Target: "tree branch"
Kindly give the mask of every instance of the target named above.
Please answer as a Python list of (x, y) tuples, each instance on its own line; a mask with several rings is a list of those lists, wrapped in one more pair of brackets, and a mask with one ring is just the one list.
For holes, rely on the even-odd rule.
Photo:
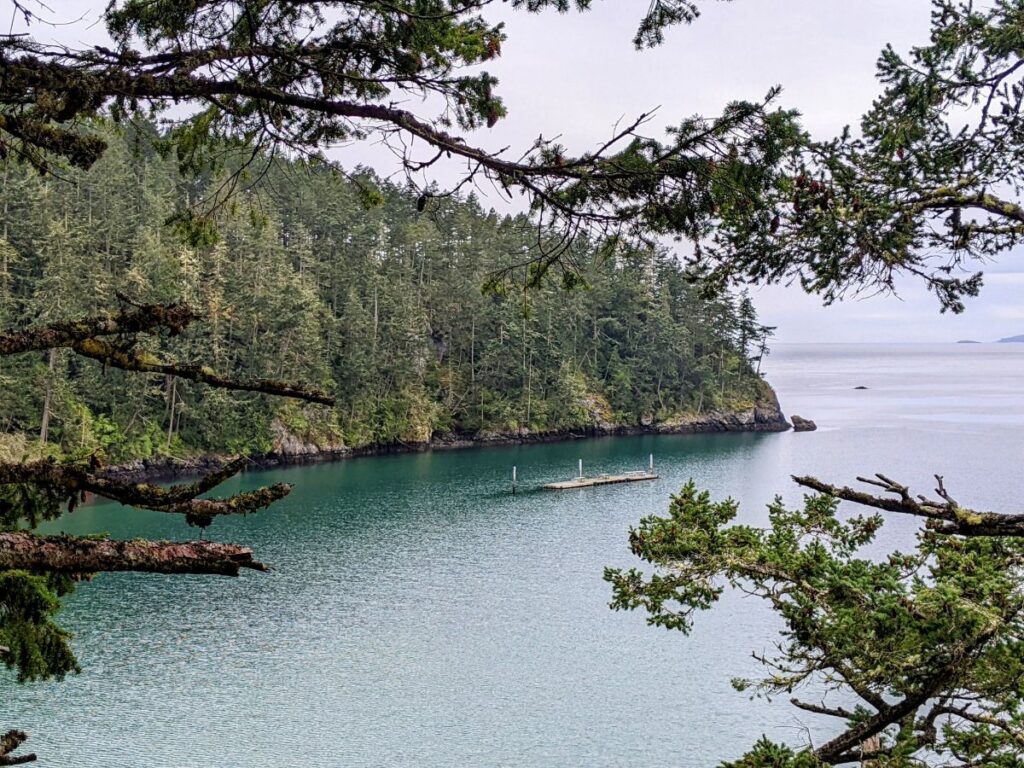
[(802, 701), (796, 698), (791, 698), (790, 702), (798, 708), (813, 713), (831, 716), (849, 720), (855, 716), (854, 713), (841, 707), (829, 707), (822, 704), (815, 704)]
[(9, 754), (14, 751), (28, 738), (25, 732), (17, 730), (11, 730), (0, 737), (0, 766), (9, 766), (25, 764), (36, 761), (37, 758), (35, 754), (29, 754), (18, 756)]
[(911, 211), (922, 212), (926, 210), (958, 210), (974, 208), (985, 211), (999, 217), (1020, 223), (1024, 223), (1024, 208), (1012, 202), (1000, 199), (986, 192), (967, 195), (955, 193), (948, 189), (940, 190), (911, 204)]
[(173, 304), (145, 304), (111, 315), (57, 323), (0, 334), (0, 357), (24, 352), (69, 347), (80, 340), (102, 336), (124, 334), (151, 333), (160, 329), (167, 329), (173, 336), (180, 333), (198, 316), (185, 305)]
[(898, 723), (913, 713), (941, 690), (949, 687), (952, 679), (961, 668), (965, 659), (978, 653), (996, 634), (1001, 625), (995, 624), (980, 632), (962, 647), (950, 649), (948, 660), (937, 669), (934, 674), (917, 686), (916, 690), (908, 694), (900, 701), (880, 709), (878, 713), (860, 722), (814, 751), (815, 756), (824, 763), (835, 764), (848, 761), (849, 754), (865, 741), (880, 733), (891, 724)]
[(107, 366), (119, 368), (127, 371), (170, 375), (224, 389), (264, 393), (334, 406), (335, 399), (325, 392), (275, 380), (254, 378), (236, 380), (225, 377), (204, 366), (163, 362), (128, 345), (116, 345), (97, 337), (116, 335), (133, 336), (139, 333), (153, 333), (165, 328), (172, 336), (180, 333), (199, 316), (186, 306), (178, 304), (142, 304), (114, 315), (88, 318), (76, 321), (61, 322), (0, 335), (0, 356), (54, 348), (70, 348), (80, 355), (94, 359)]
[(274, 380), (255, 378), (235, 380), (220, 376), (208, 367), (188, 364), (166, 363), (133, 349), (122, 349), (100, 339), (88, 338), (73, 343), (71, 347), (76, 353), (96, 360), (106, 365), (134, 372), (164, 374), (198, 382), (222, 389), (255, 392), (298, 399), (333, 406), (336, 400), (324, 392)]
[(131, 483), (99, 475), (80, 465), (59, 463), (51, 459), (22, 463), (0, 463), (0, 485), (29, 484), (39, 488), (59, 490), (62, 496), (71, 500), (69, 507), (73, 508), (83, 492), (93, 493), (129, 506), (185, 515), (189, 525), (206, 526), (217, 516), (249, 513), (268, 506), (287, 495), (292, 489), (292, 485), (280, 483), (237, 494), (223, 499), (203, 499), (197, 498), (239, 472), (246, 463), (246, 458), (236, 458), (217, 471), (204, 476), (195, 482), (165, 488), (145, 483)]
[(941, 476), (936, 475), (937, 486), (935, 492), (944, 500), (938, 501), (929, 499), (922, 495), (912, 496), (907, 486), (902, 485), (881, 474), (876, 474), (874, 479), (861, 477), (856, 478), (861, 482), (879, 487), (899, 498), (892, 498), (876, 496), (847, 487), (838, 487), (809, 476), (791, 476), (797, 484), (836, 498), (887, 511), (927, 518), (927, 527), (942, 533), (969, 536), (1024, 536), (1024, 515), (1018, 514), (1013, 515), (976, 511), (962, 507), (948, 494)]
[(125, 571), (168, 574), (201, 574), (237, 576), (241, 569), (268, 570), (266, 565), (254, 559), (250, 547), (206, 541), (179, 542), (136, 540), (129, 541), (63, 536), (40, 536), (25, 532), (0, 532), (0, 570), (15, 569), (75, 575)]

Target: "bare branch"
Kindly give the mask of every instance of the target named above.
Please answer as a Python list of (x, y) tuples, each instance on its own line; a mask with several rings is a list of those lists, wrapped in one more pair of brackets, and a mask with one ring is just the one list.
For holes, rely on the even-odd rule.
[(848, 720), (854, 718), (854, 713), (841, 707), (829, 707), (822, 704), (815, 704), (802, 701), (796, 698), (791, 698), (790, 701), (793, 705), (808, 712), (842, 718)]
[(844, 486), (838, 487), (809, 476), (792, 476), (797, 484), (836, 498), (887, 511), (926, 518), (928, 527), (941, 533), (971, 536), (1024, 536), (1024, 514), (1004, 514), (972, 510), (960, 506), (946, 490), (941, 476), (936, 475), (937, 486), (936, 492), (944, 501), (932, 500), (920, 495), (915, 498), (911, 495), (908, 488), (880, 474), (876, 474), (874, 479), (858, 477), (861, 482), (879, 487), (900, 498), (892, 498), (877, 496)]

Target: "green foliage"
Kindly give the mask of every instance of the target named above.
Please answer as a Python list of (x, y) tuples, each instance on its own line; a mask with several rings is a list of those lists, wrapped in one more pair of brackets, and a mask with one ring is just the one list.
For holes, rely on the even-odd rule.
[(0, 659), (7, 667), (17, 670), (19, 682), (52, 678), (62, 679), (67, 673), (80, 671), (68, 642), (71, 635), (54, 623), (53, 619), (60, 607), (59, 597), (71, 591), (72, 583), (67, 577), (51, 575), (36, 575), (21, 571), (0, 571)]
[[(236, 5), (225, 0), (184, 5), (170, 0), (112, 2), (104, 14), (107, 27), (128, 62), (141, 63), (142, 56), (130, 47), (141, 43), (158, 58), (174, 60), (185, 53), (176, 87), (171, 94), (156, 96), (167, 69), (131, 73), (142, 82), (130, 98), (82, 76), (78, 88), (89, 95), (73, 100), (46, 89), (31, 117), (70, 117), (81, 111), (90, 113), (109, 100), (110, 113), (120, 120), (139, 112), (139, 99), (150, 97), (153, 109), (162, 109), (194, 87), (187, 82), (197, 66), (182, 49), (184, 40), (191, 40), (197, 62), (216, 59), (218, 75), (229, 80), (244, 68), (246, 88), (234, 88), (176, 127), (173, 136), (157, 144), (168, 155), (173, 148), (183, 171), (194, 174), (215, 168), (221, 161), (217, 143), (226, 140), (242, 145), (279, 140), (290, 148), (305, 147), (316, 150), (322, 145), (366, 137), (367, 130), (351, 120), (350, 108), (393, 104), (410, 95), (433, 94), (446, 106), (435, 122), (440, 129), (454, 125), (464, 130), (493, 125), (507, 113), (496, 91), (497, 80), (481, 67), (501, 55), (505, 25), (488, 21), (481, 13), (484, 5), (456, 0), (416, 0), (412, 2), (350, 2), (340, 0), (306, 3), (260, 3), (257, 11), (239, 15)], [(698, 11), (691, 0), (656, 0), (643, 16), (634, 41), (638, 48), (661, 44), (665, 28), (694, 20)], [(551, 8), (561, 12), (590, 9), (591, 0), (513, 0), (512, 8), (535, 13)], [(253, 53), (279, 61), (272, 78), (265, 80), (262, 72), (243, 63)], [(341, 110), (316, 107), (325, 103), (342, 104)], [(318, 83), (311, 100), (308, 82)], [(271, 90), (287, 98), (268, 98)], [(407, 129), (409, 120), (398, 120)]]
[[(949, 765), (1020, 766), (1024, 736), (1024, 692), (1019, 681), (1024, 678), (1024, 596), (1018, 575), (1024, 559), (1024, 541), (1010, 537), (959, 537), (921, 530), (914, 551), (869, 558), (865, 551), (883, 525), (880, 515), (840, 518), (835, 498), (807, 496), (802, 510), (789, 510), (777, 499), (769, 508), (769, 528), (731, 524), (738, 510), (734, 501), (715, 502), (691, 482), (672, 500), (669, 517), (646, 517), (630, 535), (631, 550), (657, 571), (606, 569), (615, 609), (642, 609), (652, 625), (689, 632), (696, 612), (711, 609), (727, 588), (738, 588), (767, 602), (784, 622), (776, 656), (757, 656), (768, 672), (762, 679), (736, 681), (736, 687), (766, 696), (789, 695), (804, 687), (824, 702), (817, 711), (843, 720), (846, 732), (815, 749), (794, 751), (762, 741), (736, 766), (798, 766), (853, 762), (874, 755), (883, 766)], [(827, 701), (859, 702), (851, 708)], [(865, 746), (875, 736), (878, 744)]]
[[(49, 415), (48, 445), (71, 457), (102, 456), (106, 461), (213, 452), (263, 453), (275, 447), (274, 420), (308, 444), (354, 446), (423, 443), (437, 434), (509, 433), (588, 429), (598, 423), (630, 425), (712, 408), (750, 407), (764, 387), (749, 363), (763, 334), (749, 301), (701, 298), (673, 259), (661, 251), (578, 242), (574, 247), (575, 272), (515, 267), (537, 242), (525, 217), (498, 217), (471, 198), (436, 197), (419, 213), (416, 193), (382, 181), (363, 168), (346, 177), (324, 164), (275, 161), (262, 188), (248, 192), (213, 219), (179, 216), (187, 236), (160, 226), (193, 198), (217, 193), (222, 175), (199, 181), (182, 176), (177, 158), (137, 152), (135, 136), (110, 133), (110, 148), (94, 169), (55, 183), (10, 162), (5, 194), (10, 257), (19, 263), (4, 296), (11, 322), (90, 315), (116, 305), (113, 286), (141, 301), (184, 301), (203, 313), (205, 321), (180, 338), (141, 341), (145, 355), (202, 363), (223, 374), (304, 381), (338, 394), (336, 410), (301, 408), (259, 396), (227, 393), (177, 380), (133, 376), (64, 354), (56, 355), (52, 371), (44, 354), (0, 360), (2, 431), (35, 440), (45, 410)], [(507, 266), (513, 279), (492, 279)]]
[(983, 282), (978, 267), (1024, 242), (1024, 215), (1019, 196), (1024, 184), (1024, 129), (1021, 114), (1024, 86), (1021, 55), (1024, 50), (1024, 2), (1017, 0), (977, 3), (966, 0), (933, 0), (930, 41), (902, 55), (889, 46), (882, 52), (876, 69), (882, 92), (861, 120), (859, 135), (847, 130), (831, 140), (807, 143), (805, 150), (793, 154), (763, 197), (744, 215), (729, 217), (712, 244), (694, 258), (695, 270), (716, 282), (796, 281), (829, 302), (862, 290), (893, 290), (898, 275), (911, 275), (923, 280), (939, 301), (942, 311), (963, 312), (966, 300), (977, 295)]

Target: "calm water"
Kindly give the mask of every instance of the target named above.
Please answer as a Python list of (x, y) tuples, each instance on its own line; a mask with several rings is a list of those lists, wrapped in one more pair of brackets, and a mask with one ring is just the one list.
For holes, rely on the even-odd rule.
[[(381, 458), (246, 476), (231, 488), (288, 479), (296, 492), (269, 512), (215, 524), (210, 535), (251, 545), (276, 570), (234, 579), (106, 575), (82, 587), (63, 612), (85, 671), (62, 684), (15, 685), (0, 677), (0, 727), (24, 727), (44, 765), (115, 768), (337, 766), (706, 766), (739, 754), (763, 733), (798, 744), (817, 723), (783, 703), (749, 702), (728, 680), (755, 671), (749, 652), (770, 649), (775, 624), (758, 603), (733, 596), (702, 618), (691, 637), (646, 626), (641, 615), (610, 612), (603, 566), (632, 564), (625, 532), (641, 515), (664, 511), (669, 495), (691, 476), (716, 494), (738, 498), (744, 521), (764, 521), (764, 505), (777, 493), (794, 502), (802, 495), (787, 479), (795, 471), (850, 482), (855, 474), (882, 470), (927, 490), (931, 473), (942, 472), (955, 496), (978, 507), (1017, 511), (1024, 494), (1024, 345), (777, 346), (767, 370), (786, 411), (817, 420), (818, 433), (609, 439), (553, 445)], [(95, 505), (79, 510), (54, 527), (74, 532), (107, 531), (117, 536), (186, 537), (191, 532), (172, 516)], [(592, 472), (640, 468), (654, 452), (660, 481), (565, 493), (508, 493), (511, 465), (517, 464), (523, 486), (569, 477), (579, 457)], [(895, 540), (906, 539), (910, 525), (896, 520), (885, 529)]]

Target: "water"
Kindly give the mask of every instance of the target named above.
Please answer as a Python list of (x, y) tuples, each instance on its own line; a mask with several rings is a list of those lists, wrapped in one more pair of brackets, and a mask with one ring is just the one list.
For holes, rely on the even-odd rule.
[[(845, 483), (866, 472), (883, 471), (927, 491), (931, 473), (941, 472), (954, 496), (979, 508), (1017, 511), (1024, 492), (1024, 407), (1018, 387), (1024, 378), (1024, 345), (778, 346), (767, 368), (786, 411), (817, 420), (820, 431), (805, 434), (644, 437), (379, 458), (245, 476), (229, 488), (287, 479), (297, 490), (271, 511), (214, 524), (212, 537), (251, 545), (275, 570), (234, 579), (107, 574), (80, 588), (63, 613), (85, 671), (63, 683), (18, 686), (0, 677), (0, 727), (24, 727), (43, 765), (115, 768), (335, 766), (705, 766), (740, 754), (763, 733), (798, 744), (823, 724), (783, 703), (752, 702), (729, 686), (730, 678), (757, 672), (749, 652), (770, 650), (776, 623), (758, 602), (733, 595), (700, 620), (691, 637), (646, 626), (642, 615), (610, 612), (604, 565), (632, 565), (625, 532), (641, 515), (664, 511), (669, 495), (691, 476), (716, 494), (740, 499), (743, 522), (765, 521), (764, 505), (777, 493), (794, 503), (802, 496), (787, 475), (802, 472)], [(107, 531), (117, 536), (186, 537), (192, 533), (174, 516), (91, 504), (52, 526), (69, 532)], [(573, 475), (578, 457), (592, 472), (640, 469), (653, 451), (661, 480), (573, 492), (510, 492), (511, 466), (518, 465), (521, 490)], [(907, 540), (913, 523), (894, 519), (886, 528), (887, 541)]]

